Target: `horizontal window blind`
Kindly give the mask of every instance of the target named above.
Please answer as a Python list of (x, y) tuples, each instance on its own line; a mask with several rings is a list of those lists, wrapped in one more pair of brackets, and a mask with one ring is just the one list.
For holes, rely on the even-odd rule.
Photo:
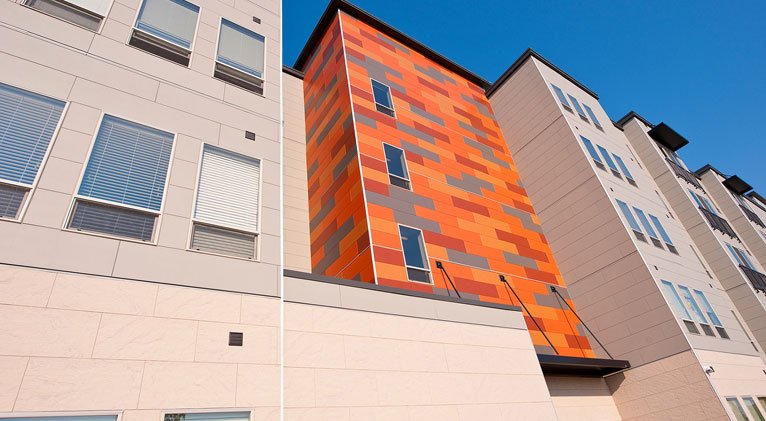
[(100, 16), (106, 16), (109, 10), (111, 4), (111, 0), (65, 0), (68, 2), (83, 9), (90, 11)]
[(196, 29), (199, 7), (184, 0), (145, 0), (142, 5), (136, 26), (137, 28), (160, 38), (188, 49), (191, 45)]
[(2, 418), (3, 421), (117, 421), (117, 415), (95, 415), (93, 416), (59, 416), (37, 417), (32, 417)]
[(158, 212), (161, 207), (173, 143), (172, 134), (110, 116), (104, 116), (78, 193), (83, 196), (104, 200), (118, 204), (128, 205)]
[(65, 103), (57, 100), (39, 95), (0, 83), (0, 179), (29, 186), (33, 184), (49, 146), (54, 132), (61, 117)]
[(214, 147), (206, 145), (203, 152), (194, 217), (198, 220), (215, 225), (255, 232), (259, 230), (259, 217), (258, 213), (260, 189), (260, 161)]
[(250, 413), (245, 411), (238, 412), (219, 412), (197, 413), (187, 413), (165, 414), (164, 421), (247, 421), (250, 417)]
[(154, 228), (157, 217), (154, 215), (130, 209), (93, 203), (85, 201), (77, 201), (70, 221), (69, 228), (73, 229), (100, 233), (115, 236), (131, 238), (143, 241), (151, 241), (153, 236)]
[(14, 219), (18, 217), (19, 210), (23, 202), (28, 189), (8, 185), (0, 184), (0, 218), (10, 218)]
[(255, 257), (256, 234), (252, 234), (195, 223), (192, 238), (192, 249), (207, 252), (250, 259)]
[(233, 23), (223, 18), (221, 24), (218, 49), (217, 60), (222, 63), (244, 72), (261, 78), (263, 77), (265, 54), (265, 38), (261, 35)]

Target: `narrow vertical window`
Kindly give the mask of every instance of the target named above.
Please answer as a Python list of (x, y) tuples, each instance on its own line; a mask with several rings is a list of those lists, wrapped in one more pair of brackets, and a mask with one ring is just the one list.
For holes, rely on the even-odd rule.
[(752, 417), (753, 421), (764, 421), (764, 415), (762, 414), (755, 401), (752, 397), (743, 397), (742, 399), (745, 405)]
[(200, 7), (183, 0), (144, 0), (139, 11), (129, 44), (154, 54), (185, 66), (189, 65), (193, 41), (196, 30)]
[(112, 0), (26, 0), (24, 4), (39, 11), (66, 21), (92, 31), (98, 31), (111, 6)]
[(603, 128), (600, 123), (592, 109), (587, 105), (583, 103), (582, 105), (587, 113), (591, 120), (597, 128), (603, 130)]
[(551, 84), (551, 86), (555, 93), (559, 101), (564, 108), (571, 112), (572, 110), (571, 106), (567, 100), (566, 96), (562, 90), (557, 86), (553, 84)]
[(381, 112), (392, 117), (395, 117), (395, 112), (390, 87), (371, 78), (371, 82), (374, 100), (377, 111)]
[(646, 241), (643, 233), (637, 221), (633, 215), (629, 207), (626, 203), (619, 200), (616, 200), (617, 203), (628, 223), (631, 228), (638, 239), (642, 241)]
[(65, 103), (60, 101), (0, 83), (0, 218), (16, 219), (20, 218), (21, 210), (37, 181), (41, 167), (49, 149), (55, 132), (61, 118)]
[(569, 100), (570, 100), (578, 114), (584, 121), (588, 121), (588, 119), (583, 109), (580, 105), (576, 98), (571, 95), (568, 95)]
[(429, 264), (424, 242), (422, 231), (401, 225), (399, 225), (399, 230), (405, 261), (407, 271), (408, 279), (412, 281), (427, 283), (431, 283)]
[(693, 290), (695, 295), (701, 304), (704, 311), (718, 332), (720, 337), (725, 339), (729, 339), (729, 335), (724, 328), (719, 318), (713, 309), (703, 292), (696, 290)]
[(746, 267), (750, 269), (755, 270), (755, 268), (752, 262), (749, 258), (746, 252), (736, 247), (726, 243), (726, 245), (732, 255), (739, 265)]
[(598, 154), (592, 142), (588, 139), (583, 136), (580, 136), (582, 141), (586, 148), (586, 149), (591, 157), (596, 163), (599, 167), (603, 168), (603, 162), (601, 158)]
[(256, 93), (263, 94), (264, 90), (265, 37), (257, 33), (236, 24), (226, 19), (222, 19), (220, 29), (217, 51), (214, 77)]
[(683, 320), (685, 325), (690, 332), (690, 333), (699, 334), (699, 331), (693, 321), (687, 309), (683, 304), (681, 298), (672, 283), (664, 280), (661, 281), (661, 282), (666, 295), (670, 302), (671, 306), (679, 317)]
[(654, 245), (661, 248), (662, 247), (657, 234), (643, 211), (637, 207), (633, 207), (633, 210), (638, 218), (638, 219), (651, 239)]
[(689, 290), (690, 289), (683, 285), (678, 285), (681, 295), (689, 308), (691, 309), (693, 314), (702, 327), (706, 335), (711, 336), (715, 336), (711, 328), (707, 319)]
[(636, 184), (634, 178), (621, 157), (615, 154), (612, 154), (613, 157), (623, 174), (630, 183), (634, 185)]
[(161, 211), (174, 138), (173, 134), (107, 115), (103, 118), (77, 193), (71, 217), (67, 228), (152, 242), (156, 223)]
[(658, 218), (656, 216), (649, 214), (649, 218), (652, 222), (656, 228), (660, 235), (662, 239), (668, 247), (670, 251), (677, 254), (677, 251), (671, 239)]
[(739, 402), (736, 397), (727, 397), (726, 400), (730, 407), (730, 408), (734, 414), (737, 421), (749, 421), (749, 419), (745, 413), (743, 408)]
[(256, 242), (259, 232), (259, 213), (261, 176), (259, 160), (211, 146), (205, 145), (202, 156), (194, 213), (191, 246), (193, 250), (248, 259), (255, 259)]
[(615, 175), (619, 175), (620, 173), (618, 168), (615, 163), (612, 159), (608, 151), (603, 147), (599, 145), (596, 145), (598, 149), (603, 157), (607, 165)]
[(386, 159), (387, 171), (389, 176), (389, 180), (391, 184), (411, 191), (411, 184), (407, 167), (404, 151), (391, 145), (384, 143), (384, 150)]

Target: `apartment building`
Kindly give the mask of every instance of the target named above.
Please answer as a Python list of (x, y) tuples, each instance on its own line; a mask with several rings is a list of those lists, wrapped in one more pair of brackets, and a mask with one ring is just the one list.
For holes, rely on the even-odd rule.
[[(681, 214), (671, 203), (685, 193), (664, 190), (664, 180), (654, 170), (658, 163), (646, 159), (644, 149), (631, 139), (633, 122), (622, 125), (624, 132), (610, 121), (594, 92), (532, 50), (524, 53), (487, 92), (545, 232), (582, 318), (615, 358), (631, 360), (632, 368), (606, 378), (622, 419), (719, 419), (738, 416), (738, 406), (748, 405), (766, 392), (764, 362), (750, 342), (751, 333), (744, 326), (721, 278), (709, 271), (698, 250), (702, 246), (689, 235)], [(664, 125), (655, 130), (656, 135), (671, 138), (672, 134)], [(657, 159), (670, 172), (669, 161)]]
[(47, 420), (263, 420), (279, 418), (279, 295), (281, 271), (280, 181), (281, 9), (280, 1), (172, 0), (3, 0), (0, 9), (0, 248), (0, 419)]

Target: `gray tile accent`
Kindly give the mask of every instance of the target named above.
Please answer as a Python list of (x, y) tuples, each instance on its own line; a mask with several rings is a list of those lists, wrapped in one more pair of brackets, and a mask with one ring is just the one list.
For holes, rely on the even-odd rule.
[(419, 195), (411, 191), (397, 188), (398, 189), (391, 189), (390, 196), (393, 199), (399, 200), (404, 202), (413, 204), (433, 210), (436, 208), (432, 199)]
[(410, 54), (410, 50), (406, 48), (398, 43), (381, 34), (380, 32), (376, 32), (377, 37), (383, 42), (388, 45), (408, 55)]
[(489, 133), (483, 130), (476, 128), (469, 124), (462, 121), (458, 120), (458, 124), (463, 128), (470, 132), (475, 134), (480, 137), (486, 138), (490, 138)]
[[(339, 108), (332, 116), (329, 121), (325, 122), (325, 127), (319, 134), (316, 141), (317, 145), (321, 145), (327, 135), (332, 129), (340, 118), (341, 116), (341, 111)], [(312, 139), (315, 132), (316, 126), (311, 128), (307, 134), (307, 139)]]
[(537, 354), (556, 355), (558, 354), (556, 352), (552, 347), (548, 346), (538, 345), (534, 345), (535, 350)]
[(434, 137), (421, 131), (406, 125), (397, 120), (396, 125), (397, 129), (414, 136), (420, 139), (435, 145), (435, 141)]
[(410, 110), (416, 114), (421, 116), (439, 125), (444, 126), (444, 120), (433, 114), (428, 112), (425, 110), (420, 108), (413, 104), (410, 104)]
[(466, 100), (468, 102), (476, 106), (479, 112), (485, 116), (489, 117), (494, 119), (494, 117), (487, 106), (484, 104), (476, 100), (470, 96), (465, 94), (461, 94), (462, 98)]
[(307, 174), (309, 178), (311, 178), (318, 168), (318, 161), (316, 161), (310, 165), (307, 170)]
[(566, 306), (558, 297), (555, 293), (546, 294), (548, 295), (535, 293), (535, 301), (538, 305), (554, 308), (566, 308)]
[(501, 166), (506, 168), (510, 168), (510, 166), (507, 162), (500, 159), (495, 155), (495, 150), (475, 140), (471, 139), (467, 137), (464, 137), (464, 142), (469, 146), (479, 150), (484, 158)]
[(489, 268), (488, 260), (484, 257), (479, 256), (461, 252), (456, 250), (451, 249), (447, 249), (448, 257), (450, 261), (467, 265), (488, 270)]
[(314, 270), (320, 273), (326, 271), (329, 266), (338, 259), (340, 255), (339, 250), (339, 241), (343, 238), (356, 226), (352, 216), (347, 219), (341, 226), (337, 228), (336, 232), (331, 235), (326, 242), (325, 249), (324, 248), (325, 255), (321, 261), (315, 266)]
[(354, 117), (357, 123), (373, 128), (377, 129), (377, 121), (364, 115), (359, 113), (354, 113)]
[(406, 141), (402, 140), (401, 145), (402, 149), (415, 153), (427, 159), (440, 164), (440, 159), (439, 155), (435, 153), (422, 148)]
[(504, 250), (504, 258), (507, 263), (534, 269), (539, 269), (536, 260), (523, 256), (518, 255)]
[(327, 97), (330, 93), (337, 83), (337, 75), (334, 75), (333, 77), (324, 88), (320, 92), (322, 93), (317, 97), (315, 97), (315, 102), (312, 104), (307, 103), (305, 108), (312, 108), (315, 110), (320, 108), (324, 103)]
[(333, 196), (320, 210), (318, 214), (313, 217), (310, 222), (310, 227), (313, 231), (321, 222), (335, 207), (335, 200)]
[(526, 229), (542, 234), (544, 233), (542, 227), (534, 222), (530, 214), (521, 210), (517, 209), (507, 205), (502, 205), (503, 211), (507, 214), (511, 215), (521, 220), (522, 224)]
[(415, 68), (422, 73), (434, 79), (439, 81), (441, 83), (448, 81), (454, 85), (456, 85), (456, 81), (452, 78), (442, 73), (436, 69), (430, 66), (427, 68), (422, 67), (417, 64), (413, 64)]
[(436, 233), (441, 233), (440, 227), (439, 223), (433, 221), (428, 219), (417, 216), (413, 213), (409, 213), (396, 210), (394, 212), (394, 220), (398, 223), (429, 231)]
[(347, 151), (345, 156), (339, 161), (333, 169), (333, 180), (335, 180), (344, 172), (345, 172), (350, 163), (356, 158), (357, 154), (355, 145), (351, 145), (353, 146)]
[[(407, 212), (414, 214), (415, 212), (414, 205), (408, 202), (399, 200), (371, 191), (366, 191), (367, 199), (369, 203), (378, 205), (397, 211)], [(401, 190), (399, 189), (389, 189), (392, 190)]]
[(479, 195), (483, 195), (481, 188), (491, 191), (495, 191), (492, 184), (476, 177), (465, 173), (460, 173), (463, 179), (461, 180), (451, 176), (446, 176), (446, 180), (448, 184)]
[(397, 83), (392, 81), (389, 77), (389, 75), (393, 77), (401, 80), (403, 74), (367, 56), (363, 60), (351, 55), (347, 55), (348, 60), (365, 68), (368, 72), (368, 76), (387, 85), (392, 89), (398, 90), (400, 92), (406, 92), (406, 89)]

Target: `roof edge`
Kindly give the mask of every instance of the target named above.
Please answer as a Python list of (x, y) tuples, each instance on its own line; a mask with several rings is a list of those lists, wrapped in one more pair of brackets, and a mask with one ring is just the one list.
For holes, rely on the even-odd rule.
[(303, 72), (301, 72), (296, 69), (286, 65), (283, 65), (282, 68), (283, 73), (285, 73), (300, 79), (303, 80), (305, 76)]
[(363, 21), (374, 28), (390, 36), (405, 45), (486, 90), (491, 86), (488, 81), (409, 36), (362, 9), (345, 0), (331, 0), (308, 39), (297, 59), (293, 67), (299, 71), (305, 71), (304, 67), (335, 15), (337, 11), (342, 11), (353, 17)]
[(638, 119), (640, 121), (652, 129), (655, 125), (645, 118), (636, 112), (631, 110), (618, 120), (615, 124), (618, 128), (623, 129), (625, 124), (630, 120), (634, 118)]
[(532, 48), (528, 48), (487, 90), (486, 94), (488, 98), (492, 96), (529, 58), (535, 58), (587, 93), (597, 100), (599, 99), (599, 95), (594, 92), (576, 79), (548, 60)]
[(702, 175), (708, 171), (713, 171), (723, 178), (728, 178), (729, 176), (720, 171), (714, 167), (710, 164), (705, 164), (704, 166), (693, 172), (698, 176), (701, 177)]

